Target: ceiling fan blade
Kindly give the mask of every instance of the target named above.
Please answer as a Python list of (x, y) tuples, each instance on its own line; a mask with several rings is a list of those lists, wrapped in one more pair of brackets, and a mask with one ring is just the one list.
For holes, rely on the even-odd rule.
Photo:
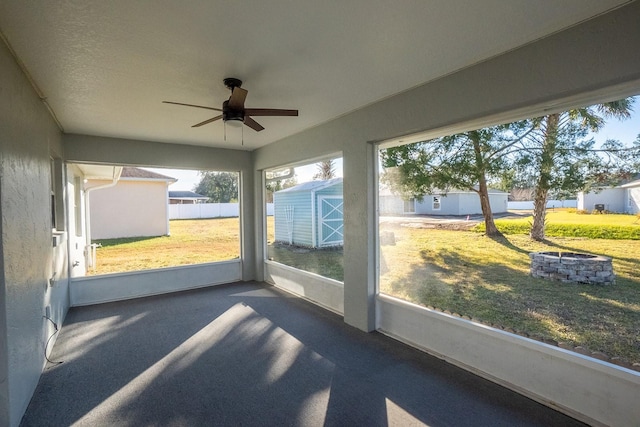
[(207, 124), (220, 119), (224, 116), (221, 115), (219, 115), (217, 116), (212, 118), (196, 124), (191, 127), (199, 127)]
[(256, 131), (258, 132), (264, 130), (265, 128), (250, 117), (246, 115), (245, 114), (244, 120), (244, 124)]
[(181, 103), (169, 101), (161, 101), (164, 103), (176, 105), (193, 107), (211, 110), (218, 111), (222, 112), (222, 109), (211, 107), (197, 105), (191, 104)]
[(244, 108), (244, 103), (248, 93), (248, 91), (239, 87), (234, 87), (230, 98), (229, 99), (228, 106), (232, 109), (236, 110), (240, 110)]
[(278, 109), (256, 108), (249, 108), (245, 110), (245, 115), (258, 116), (298, 116), (298, 110)]

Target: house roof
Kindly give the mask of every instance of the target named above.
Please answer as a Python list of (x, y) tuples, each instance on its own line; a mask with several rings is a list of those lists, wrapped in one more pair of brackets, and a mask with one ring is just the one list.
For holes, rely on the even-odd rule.
[(155, 180), (176, 181), (176, 179), (171, 177), (154, 172), (147, 170), (135, 167), (130, 167), (124, 166), (120, 178), (144, 179), (145, 180)]
[(205, 1), (163, 2), (140, 0), (133, 2), (84, 2), (80, 8), (74, 1), (0, 1), (0, 30), (32, 81), (38, 85), (40, 97), (49, 107), (66, 133), (238, 149), (237, 138), (225, 138), (222, 119), (195, 131), (188, 127), (213, 116), (203, 110), (161, 103), (166, 100), (219, 108), (230, 92), (221, 82), (227, 77), (239, 77), (248, 91), (247, 107), (296, 108), (301, 112), (297, 118), (258, 118), (266, 129), (261, 132), (244, 132), (244, 149), (252, 150), (333, 119), (558, 32), (624, 4), (628, 0), (565, 0), (558, 2), (517, 1), (517, 8), (502, 0), (466, 1), (424, 1), (378, 2), (355, 0), (336, 2), (247, 0), (240, 2)]
[(640, 179), (637, 179), (626, 183), (619, 186), (621, 188), (629, 188), (640, 187)]
[(194, 192), (192, 191), (168, 191), (169, 199), (208, 199), (208, 197)]
[(317, 191), (326, 188), (342, 183), (343, 178), (332, 178), (334, 179), (326, 180), (312, 181), (304, 183), (291, 187), (278, 191), (275, 193), (296, 192)]

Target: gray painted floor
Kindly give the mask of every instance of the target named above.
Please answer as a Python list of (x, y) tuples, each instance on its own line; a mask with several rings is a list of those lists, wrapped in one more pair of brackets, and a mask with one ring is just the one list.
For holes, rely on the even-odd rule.
[(524, 397), (377, 333), (364, 333), (343, 323), (340, 317), (267, 285), (256, 283), (241, 283), (148, 298), (71, 309), (49, 359), (65, 363), (46, 367), (21, 426), (284, 426), (288, 425), (333, 426), (570, 426), (582, 424)]

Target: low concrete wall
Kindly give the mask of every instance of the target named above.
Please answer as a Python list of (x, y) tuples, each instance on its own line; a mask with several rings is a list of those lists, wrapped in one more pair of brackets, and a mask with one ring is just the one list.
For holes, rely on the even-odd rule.
[(70, 283), (70, 292), (71, 306), (89, 305), (173, 292), (219, 284), (231, 283), (241, 280), (241, 270), (242, 264), (240, 260), (184, 266), (132, 272), (118, 273), (91, 277), (73, 278)]
[(273, 284), (277, 287), (309, 300), (323, 307), (340, 314), (344, 314), (344, 291), (343, 284), (337, 281), (281, 264), (269, 261), (265, 261), (265, 281)]
[(421, 307), (386, 295), (377, 295), (377, 328), (382, 332), (495, 382), (499, 383), (533, 399), (592, 425), (623, 426), (637, 425), (640, 415), (638, 400), (640, 393), (640, 373), (480, 324)]
[(583, 283), (588, 284), (611, 285), (615, 283), (615, 276), (612, 265), (612, 258), (598, 255), (578, 254), (567, 252), (534, 252), (529, 254), (531, 261), (530, 273), (532, 277), (541, 278), (568, 283)]

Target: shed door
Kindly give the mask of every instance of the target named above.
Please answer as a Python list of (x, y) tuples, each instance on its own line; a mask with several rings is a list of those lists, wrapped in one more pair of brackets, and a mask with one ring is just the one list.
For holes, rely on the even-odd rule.
[(319, 215), (320, 219), (319, 224), (319, 246), (324, 246), (341, 245), (343, 242), (343, 198), (340, 196), (318, 196)]

